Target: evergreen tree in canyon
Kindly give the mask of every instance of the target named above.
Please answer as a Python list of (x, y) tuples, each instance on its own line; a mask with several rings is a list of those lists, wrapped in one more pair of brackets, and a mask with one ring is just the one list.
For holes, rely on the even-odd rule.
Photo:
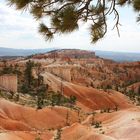
[(30, 61), (26, 62), (26, 66), (24, 67), (26, 67), (24, 73), (25, 78), (27, 86), (30, 87), (31, 85), (32, 80), (33, 78), (32, 73), (32, 69), (34, 66), (34, 62), (33, 62), (29, 60)]

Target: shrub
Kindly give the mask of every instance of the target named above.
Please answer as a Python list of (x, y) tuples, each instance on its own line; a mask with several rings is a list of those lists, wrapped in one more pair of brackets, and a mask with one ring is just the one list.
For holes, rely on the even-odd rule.
[(94, 121), (95, 128), (99, 128), (102, 127), (101, 124), (101, 122), (96, 121), (95, 123)]

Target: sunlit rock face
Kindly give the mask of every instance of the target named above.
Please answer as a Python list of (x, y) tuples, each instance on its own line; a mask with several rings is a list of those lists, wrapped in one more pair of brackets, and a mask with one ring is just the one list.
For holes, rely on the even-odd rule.
[(0, 77), (0, 87), (5, 89), (9, 91), (16, 92), (17, 92), (17, 75), (10, 74), (6, 74), (1, 76)]

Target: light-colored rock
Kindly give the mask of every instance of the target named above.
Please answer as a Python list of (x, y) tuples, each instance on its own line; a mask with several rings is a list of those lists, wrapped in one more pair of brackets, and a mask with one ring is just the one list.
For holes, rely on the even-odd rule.
[(4, 88), (9, 91), (16, 92), (17, 92), (17, 75), (6, 74), (1, 76), (0, 77), (0, 87)]

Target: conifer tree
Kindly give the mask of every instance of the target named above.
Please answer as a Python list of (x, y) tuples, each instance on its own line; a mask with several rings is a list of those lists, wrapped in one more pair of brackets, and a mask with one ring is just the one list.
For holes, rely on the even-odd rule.
[(26, 68), (24, 74), (27, 86), (30, 87), (31, 85), (32, 80), (33, 78), (32, 73), (32, 69), (34, 65), (34, 63), (33, 62), (29, 60), (30, 61), (26, 62)]
[[(90, 28), (91, 42), (96, 43), (96, 42), (104, 37), (107, 31), (107, 20), (108, 16), (113, 15), (114, 15), (114, 28), (116, 27), (119, 35), (119, 18), (120, 20), (118, 9), (117, 11), (117, 6), (129, 5), (132, 6), (135, 11), (139, 13), (140, 11), (140, 0), (7, 0), (10, 6), (11, 5), (15, 5), (17, 10), (23, 10), (23, 9), (27, 10), (32, 14), (35, 19), (39, 20), (42, 18), (50, 19), (50, 21), (49, 25), (46, 25), (46, 23), (41, 23), (39, 27), (39, 32), (44, 36), (46, 40), (48, 40), (52, 39), (55, 33), (68, 33), (78, 29), (79, 27), (79, 22), (91, 23), (90, 24)], [(139, 14), (136, 21), (140, 22), (140, 15)]]

